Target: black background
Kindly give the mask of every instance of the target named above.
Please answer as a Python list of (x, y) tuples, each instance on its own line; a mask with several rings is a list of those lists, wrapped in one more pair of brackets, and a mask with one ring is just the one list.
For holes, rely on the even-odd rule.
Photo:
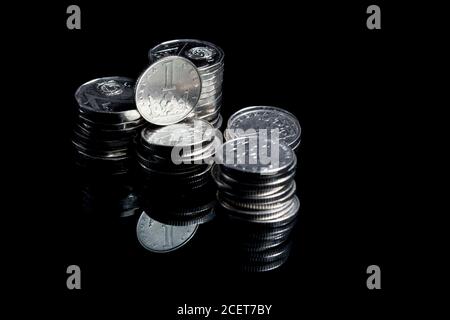
[[(412, 31), (396, 19), (405, 12), (381, 2), (382, 30), (366, 30), (367, 3), (352, 4), (316, 2), (309, 4), (246, 2), (231, 3), (123, 2), (119, 3), (78, 1), (82, 16), (82, 30), (67, 30), (65, 11), (70, 2), (40, 7), (46, 18), (40, 22), (31, 58), (39, 69), (40, 100), (45, 108), (38, 110), (40, 127), (39, 142), (27, 144), (27, 152), (41, 155), (34, 163), (39, 169), (31, 184), (22, 187), (30, 196), (30, 202), (22, 201), (21, 207), (30, 208), (40, 219), (39, 239), (43, 239), (35, 256), (44, 270), (39, 277), (53, 302), (62, 302), (82, 312), (89, 306), (100, 312), (123, 310), (142, 313), (147, 318), (175, 318), (178, 305), (273, 304), (273, 319), (297, 318), (309, 312), (318, 316), (325, 315), (371, 316), (383, 313), (396, 295), (400, 280), (398, 260), (403, 254), (399, 233), (402, 213), (398, 181), (403, 179), (395, 156), (402, 144), (403, 133), (397, 124), (405, 119), (403, 99), (410, 74), (410, 57), (405, 46)], [(148, 65), (147, 50), (163, 41), (177, 38), (197, 38), (215, 43), (225, 50), (224, 119), (240, 108), (252, 105), (275, 105), (286, 109), (297, 115), (302, 127), (302, 142), (299, 155), (298, 184), (302, 204), (294, 249), (288, 264), (278, 272), (252, 275), (214, 270), (207, 263), (209, 250), (214, 250), (215, 243), (203, 244), (202, 252), (185, 251), (156, 263), (154, 257), (108, 237), (112, 232), (101, 230), (93, 237), (88, 217), (81, 217), (73, 201), (75, 173), (71, 163), (71, 132), (73, 120), (74, 92), (80, 84), (97, 77), (119, 75), (136, 78)], [(366, 267), (372, 264), (380, 265), (382, 272), (382, 291), (369, 291), (366, 286)], [(66, 267), (72, 264), (80, 265), (82, 272), (82, 291), (66, 289)], [(195, 262), (200, 257), (205, 263)]]

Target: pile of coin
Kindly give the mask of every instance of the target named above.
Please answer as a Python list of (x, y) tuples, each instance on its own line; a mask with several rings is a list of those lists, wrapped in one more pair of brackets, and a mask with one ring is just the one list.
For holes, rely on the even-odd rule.
[[(188, 117), (207, 120), (216, 128), (220, 128), (222, 124), (222, 117), (220, 113), (222, 102), (222, 89), (224, 65), (224, 53), (222, 49), (211, 43), (204, 41), (189, 39), (184, 39), (180, 40), (175, 40), (164, 42), (156, 46), (149, 51), (149, 60), (153, 63), (165, 57), (172, 56), (177, 56), (186, 58), (194, 64), (197, 70), (201, 80), (201, 90), (199, 98), (194, 108)], [(169, 72), (172, 71), (169, 66)]]
[(81, 85), (75, 93), (75, 97), (78, 104), (77, 113), (77, 120), (75, 124), (72, 141), (75, 151), (76, 164), (83, 168), (91, 169), (96, 173), (102, 172), (110, 174), (119, 174), (128, 172), (132, 163), (132, 143), (137, 133), (144, 126), (145, 122), (136, 109), (134, 98), (134, 80), (123, 77), (106, 77), (93, 80)]
[(298, 149), (301, 139), (301, 128), (299, 122), (293, 114), (283, 109), (270, 106), (252, 106), (241, 109), (232, 115), (228, 121), (224, 136), (227, 141), (235, 138), (256, 135), (265, 136), (269, 139), (278, 139), (284, 142), (295, 151)]
[(136, 138), (136, 151), (139, 173), (139, 177), (152, 184), (162, 181), (171, 186), (172, 191), (190, 189), (194, 186), (200, 186), (209, 180), (213, 159), (218, 143), (215, 129), (207, 121), (196, 119), (182, 121), (176, 124), (156, 128), (148, 127), (142, 130), (140, 135)]
[(246, 271), (266, 271), (279, 267), (287, 260), (290, 246), (288, 245), (289, 235), (294, 225), (300, 205), (299, 199), (296, 195), (296, 185), (294, 179), (297, 161), (296, 156), (292, 149), (282, 141), (262, 140), (254, 136), (239, 138), (227, 141), (219, 150), (216, 157), (218, 163), (212, 168), (212, 175), (218, 187), (217, 198), (220, 205), (220, 211), (226, 215), (232, 226), (234, 242), (237, 248), (233, 248), (233, 252), (237, 252), (242, 258), (242, 265)]

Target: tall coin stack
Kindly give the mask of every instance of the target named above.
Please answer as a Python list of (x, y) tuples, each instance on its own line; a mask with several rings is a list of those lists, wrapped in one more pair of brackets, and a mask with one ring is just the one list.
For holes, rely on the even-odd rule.
[(266, 271), (274, 269), (280, 266), (287, 260), (290, 250), (290, 233), (294, 226), (300, 204), (299, 200), (296, 194), (296, 185), (294, 179), (296, 168), (296, 156), (292, 149), (282, 141), (262, 140), (256, 137), (245, 137), (226, 141), (219, 150), (217, 155), (218, 163), (212, 169), (213, 177), (218, 187), (217, 198), (220, 205), (220, 211), (224, 213), (233, 233), (232, 246), (228, 248), (231, 255), (238, 256), (242, 267), (247, 271)]
[(188, 59), (196, 66), (202, 82), (201, 94), (197, 103), (189, 117), (205, 120), (209, 122), (216, 128), (220, 128), (223, 120), (220, 111), (222, 103), (222, 91), (224, 64), (224, 53), (221, 48), (211, 43), (204, 41), (187, 39), (181, 40), (173, 40), (162, 43), (156, 46), (149, 51), (149, 59), (152, 63), (164, 57), (171, 56), (180, 56)]
[(75, 148), (76, 164), (80, 167), (91, 170), (95, 173), (120, 174), (128, 172), (131, 167), (133, 155), (132, 143), (137, 133), (143, 126), (145, 122), (136, 109), (134, 97), (134, 80), (123, 77), (106, 77), (93, 80), (81, 85), (75, 93), (75, 97), (78, 104), (77, 119), (74, 129), (72, 142)]

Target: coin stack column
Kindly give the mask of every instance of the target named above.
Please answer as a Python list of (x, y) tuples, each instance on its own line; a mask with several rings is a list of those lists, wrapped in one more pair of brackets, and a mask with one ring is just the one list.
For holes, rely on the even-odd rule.
[(189, 116), (191, 118), (203, 119), (211, 123), (215, 128), (219, 129), (222, 125), (223, 119), (220, 113), (222, 102), (222, 91), (224, 64), (224, 53), (221, 48), (211, 43), (204, 41), (190, 39), (174, 40), (162, 43), (156, 46), (149, 51), (149, 58), (152, 63), (166, 56), (180, 56), (186, 58), (192, 62), (196, 67), (200, 76), (202, 84), (201, 93), (198, 102)]
[(134, 138), (146, 123), (137, 110), (134, 99), (134, 80), (122, 77), (108, 77), (92, 80), (79, 87), (75, 94), (78, 105), (77, 112), (77, 119), (74, 129), (72, 142), (74, 146), (76, 164), (80, 167), (96, 174), (103, 173), (109, 175), (128, 173), (132, 166), (134, 153), (132, 147)]
[[(136, 149), (138, 170), (137, 171), (140, 184), (143, 206), (151, 216), (162, 211), (166, 216), (159, 220), (172, 219), (167, 222), (182, 222), (203, 221), (204, 216), (208, 215), (212, 210), (211, 204), (214, 205), (214, 201), (206, 198), (210, 189), (205, 191), (204, 187), (213, 182), (210, 173), (215, 152), (220, 143), (211, 124), (203, 120), (193, 119), (162, 127), (146, 127), (136, 139)], [(202, 195), (200, 201), (189, 200), (189, 195), (194, 196)], [(172, 203), (161, 202), (167, 195), (171, 195)], [(183, 203), (187, 205), (185, 210), (179, 207)], [(206, 203), (202, 202), (207, 199)]]
[[(296, 185), (294, 179), (296, 168), (296, 155), (289, 146), (283, 142), (266, 141), (262, 144), (252, 138), (245, 137), (226, 141), (217, 155), (218, 163), (212, 169), (213, 177), (218, 187), (217, 198), (220, 205), (220, 209), (229, 224), (229, 230), (233, 236), (230, 240), (232, 245), (228, 248), (229, 258), (238, 258), (239, 264), (245, 271), (257, 272), (273, 270), (281, 266), (287, 260), (290, 250), (290, 234), (295, 224), (300, 205), (296, 192)], [(261, 147), (270, 156), (278, 153), (278, 159), (269, 163), (262, 158)], [(272, 152), (277, 148), (279, 152)]]

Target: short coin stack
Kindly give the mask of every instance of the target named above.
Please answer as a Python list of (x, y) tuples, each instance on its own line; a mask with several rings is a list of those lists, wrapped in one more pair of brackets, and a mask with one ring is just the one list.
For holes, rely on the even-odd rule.
[[(299, 122), (293, 114), (283, 109), (270, 106), (250, 106), (242, 109), (233, 114), (229, 119), (227, 123), (227, 129), (225, 132), (225, 139), (227, 140), (234, 139), (239, 137), (266, 134), (268, 139), (274, 138), (278, 138), (287, 144), (295, 151), (298, 149), (301, 139), (301, 128)], [(276, 133), (279, 137), (273, 137)]]
[(178, 56), (186, 58), (192, 62), (196, 67), (200, 76), (202, 84), (200, 97), (190, 116), (191, 118), (195, 118), (207, 120), (216, 128), (220, 128), (222, 124), (222, 117), (220, 113), (222, 102), (222, 89), (224, 65), (224, 53), (222, 49), (211, 43), (204, 41), (187, 39), (181, 40), (173, 40), (162, 43), (156, 46), (149, 51), (149, 58), (152, 63), (164, 57), (171, 56)]
[(193, 119), (162, 127), (158, 127), (154, 128), (148, 127), (142, 130), (141, 134), (136, 138), (136, 152), (140, 177), (151, 184), (155, 185), (159, 181), (171, 187), (171, 192), (178, 190), (190, 189), (194, 186), (198, 187), (208, 182), (213, 159), (217, 145), (215, 130), (209, 123), (203, 120)]
[(226, 214), (231, 227), (234, 231), (233, 236), (236, 249), (231, 251), (239, 254), (242, 259), (242, 264), (245, 270), (254, 271), (266, 271), (281, 266), (287, 259), (289, 252), (289, 234), (293, 227), (300, 205), (299, 200), (295, 194), (296, 186), (294, 179), (296, 168), (296, 157), (291, 148), (281, 141), (266, 140), (262, 141), (255, 137), (244, 137), (227, 141), (219, 150), (216, 156), (219, 164), (214, 166), (212, 171), (214, 180), (218, 186), (217, 198), (222, 212)]
[(75, 148), (76, 164), (82, 168), (91, 169), (96, 173), (121, 174), (129, 171), (132, 157), (132, 143), (137, 133), (144, 125), (144, 121), (136, 109), (134, 99), (134, 80), (123, 77), (107, 77), (93, 80), (81, 85), (75, 93), (75, 97), (78, 104), (77, 117), (72, 142)]

